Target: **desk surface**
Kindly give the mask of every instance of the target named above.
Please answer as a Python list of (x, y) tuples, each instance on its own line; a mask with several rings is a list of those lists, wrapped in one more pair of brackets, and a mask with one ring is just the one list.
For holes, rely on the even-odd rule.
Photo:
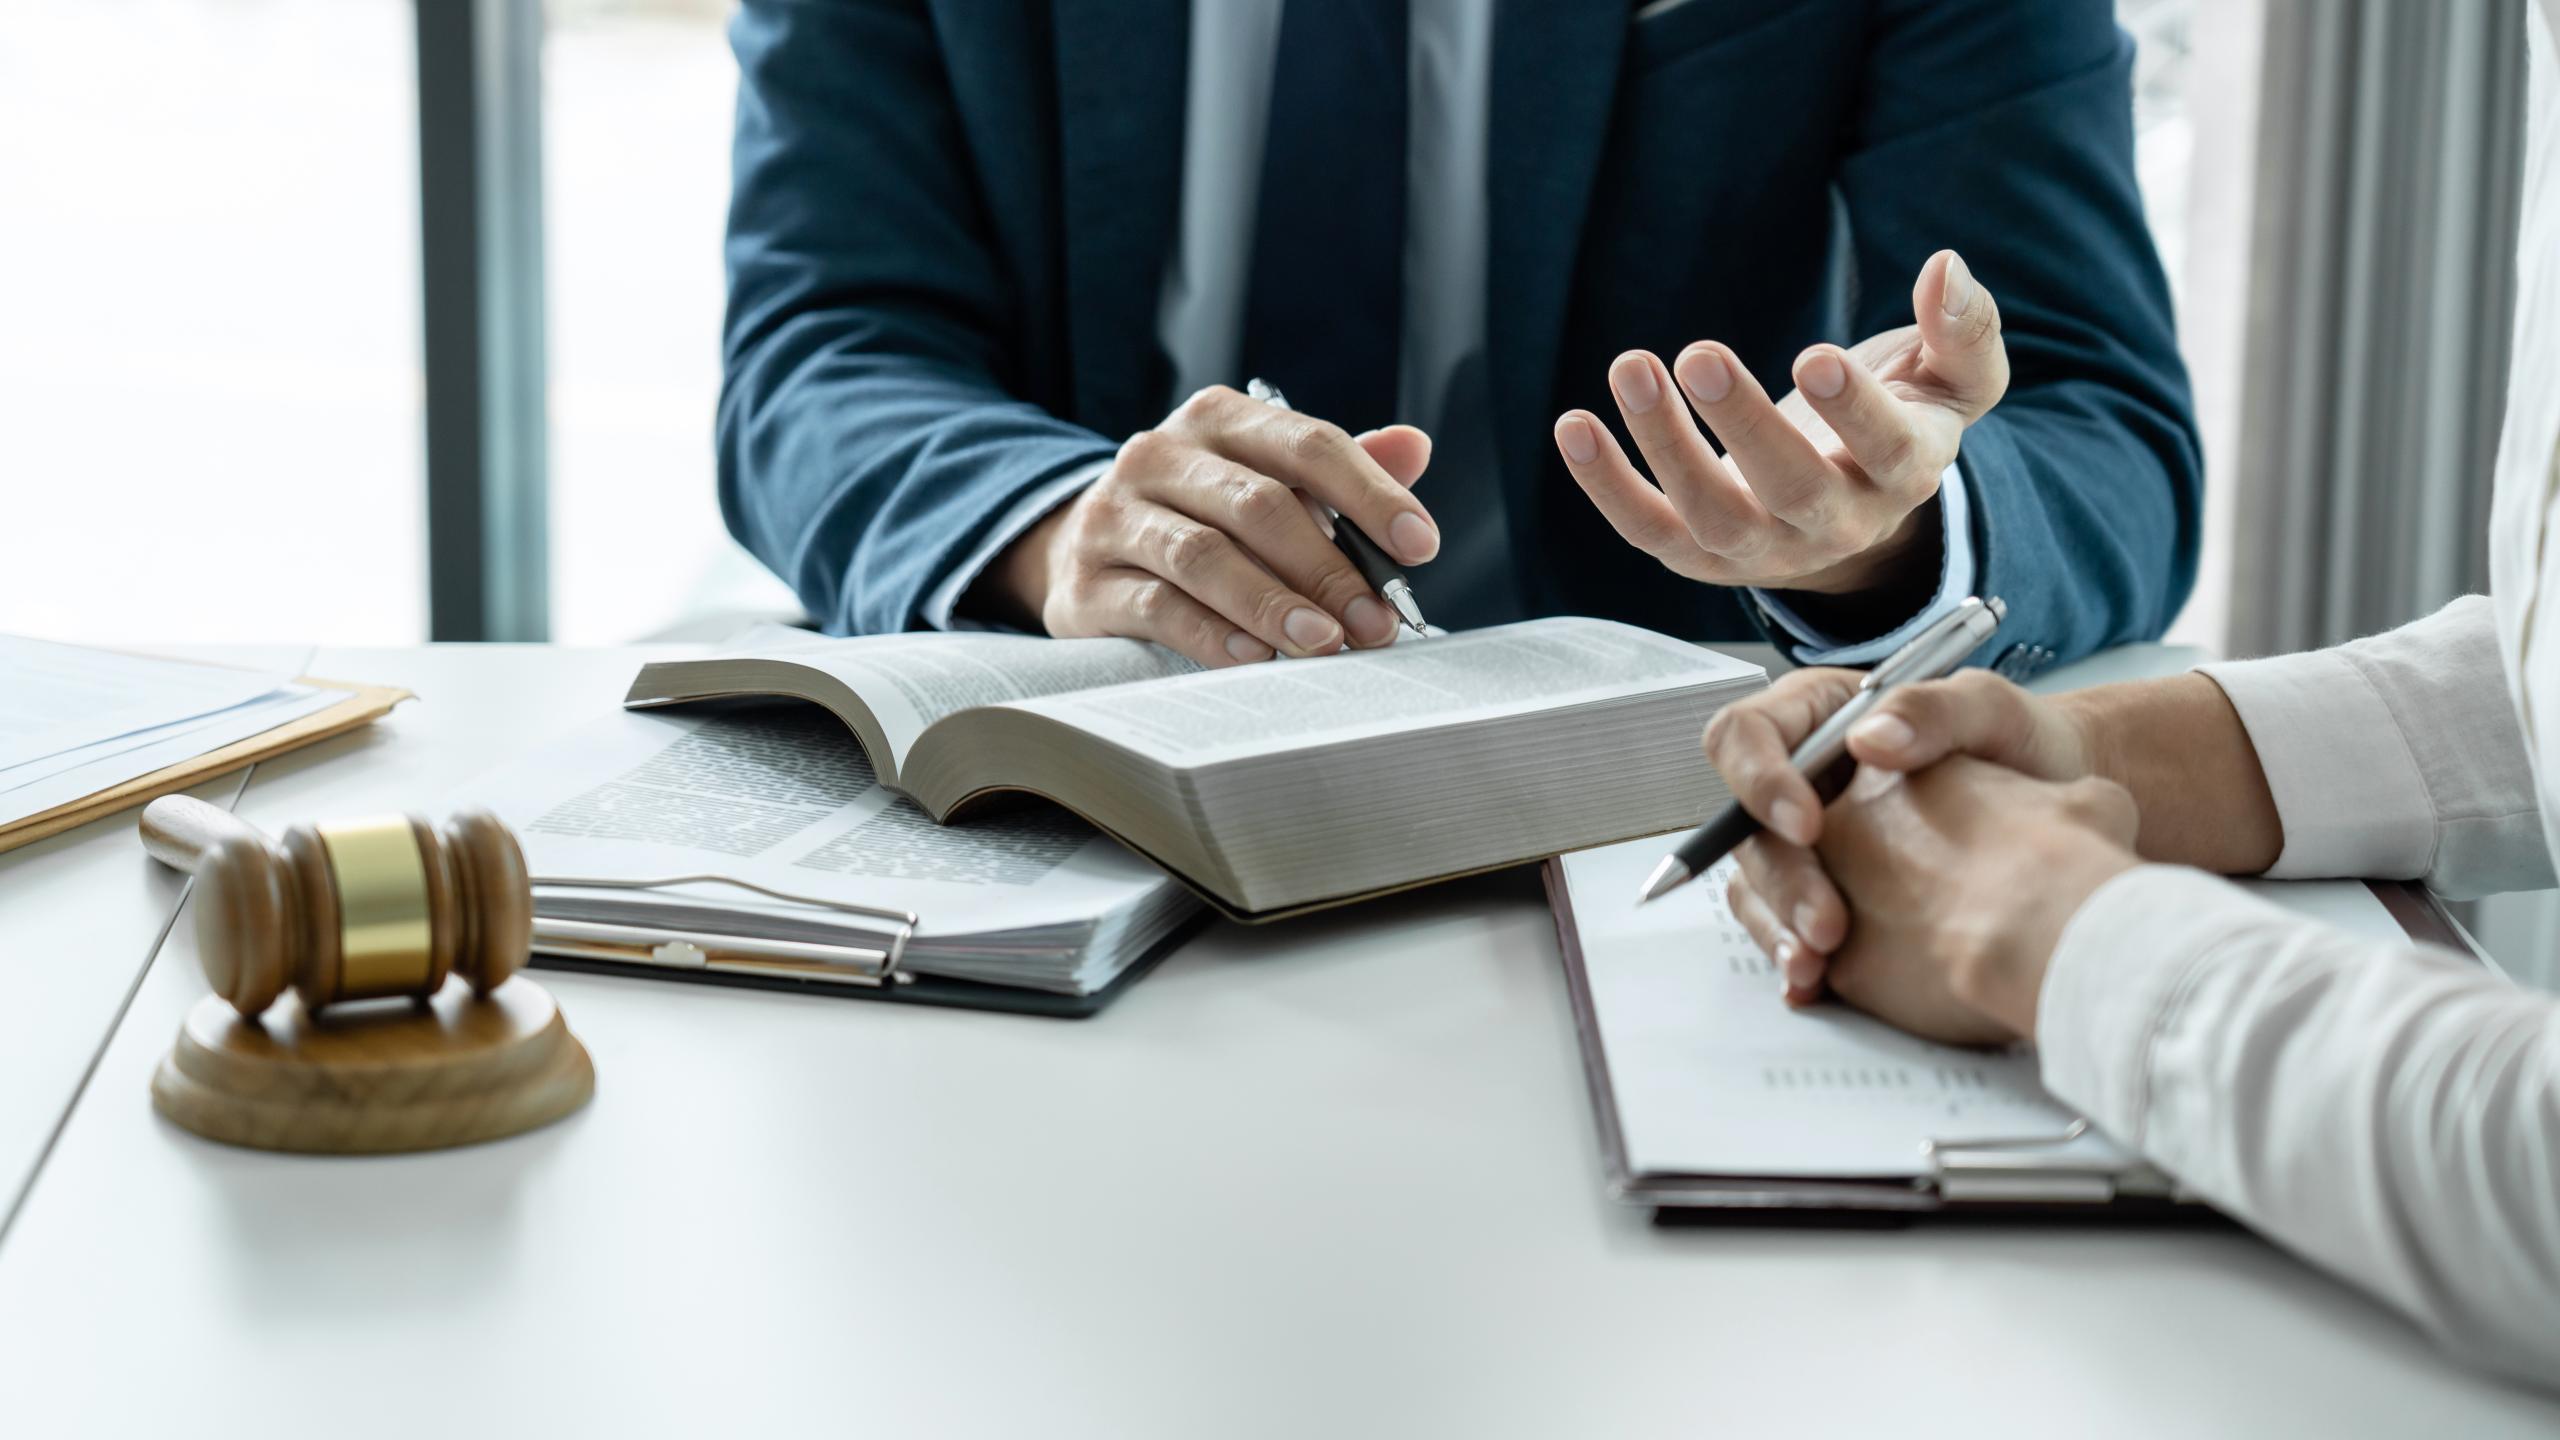
[[(955, 1435), (1637, 1434), (2024, 1431), (2087, 1434), (2550, 1434), (2560, 1408), (2452, 1368), (2395, 1318), (2246, 1234), (1975, 1228), (1892, 1232), (1664, 1231), (1606, 1199), (1548, 917), (1525, 871), (1264, 929), (1212, 928), (1095, 1021), (1075, 1023), (546, 974), (600, 1072), (595, 1104), (549, 1131), (459, 1153), (353, 1161), (270, 1156), (198, 1142), (152, 1114), (146, 1079), (202, 985), (187, 926), (164, 942), (0, 1250), (0, 1429), (15, 1434), (840, 1432)], [(322, 653), (316, 669), (410, 686), (426, 698), (371, 731), (259, 769), (237, 807), (262, 824), (423, 804), (514, 748), (617, 697), (636, 655), (499, 647)], [(165, 908), (142, 868), (94, 861), (66, 879), (99, 912)], [(13, 857), (0, 857), (0, 914), (13, 933), (28, 905)]]

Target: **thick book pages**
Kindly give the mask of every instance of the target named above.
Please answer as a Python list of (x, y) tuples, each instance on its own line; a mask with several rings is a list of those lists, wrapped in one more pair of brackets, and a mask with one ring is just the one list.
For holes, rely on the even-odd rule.
[(527, 852), (538, 917), (821, 945), (880, 945), (888, 928), (881, 920), (702, 882), (639, 890), (561, 883), (564, 878), (630, 883), (703, 874), (819, 901), (912, 913), (919, 919), (902, 964), (908, 972), (1084, 997), (1100, 991), (1200, 910), (1190, 893), (1072, 815), (1050, 808), (1019, 810), (960, 827), (942, 827), (879, 782), (843, 727), (821, 712), (799, 706), (725, 715), (615, 714), (580, 728), (475, 781), (465, 792), (509, 822)]
[(1062, 803), (1182, 878), (1233, 916), (1260, 919), (1697, 822), (1726, 797), (1698, 750), (1701, 728), (1723, 704), (1766, 683), (1759, 668), (1684, 642), (1608, 621), (1556, 618), (1398, 643), (1385, 649), (1203, 672), (1159, 648), (1127, 640), (1064, 641), (988, 634), (914, 635), (802, 643), (644, 668), (625, 702), (636, 707), (754, 696), (790, 696), (821, 704), (857, 736), (881, 777), (940, 819), (965, 818), (1004, 792), (1026, 792)]

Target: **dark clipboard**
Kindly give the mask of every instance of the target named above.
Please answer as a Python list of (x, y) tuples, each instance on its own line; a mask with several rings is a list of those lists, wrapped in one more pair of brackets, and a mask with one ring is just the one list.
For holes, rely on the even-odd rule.
[(645, 964), (571, 957), (535, 952), (529, 961), (535, 968), (673, 982), (789, 992), (884, 1003), (964, 1008), (1063, 1019), (1086, 1019), (1098, 1014), (1210, 921), (1210, 912), (1201, 911), (1181, 922), (1101, 990), (1078, 996), (920, 974), (891, 985), (865, 986), (795, 978), (790, 976), (672, 968)]
[[(2099, 1195), (2095, 1176), (2058, 1175), (2050, 1193), (2038, 1195), (2033, 1186), (2006, 1186), (1998, 1196), (1956, 1193), (1932, 1178), (1828, 1179), (1776, 1176), (1640, 1173), (1631, 1166), (1561, 859), (1550, 859), (1541, 870), (1556, 925), (1576, 1034), (1593, 1108), (1607, 1188), (1614, 1199), (1651, 1208), (1656, 1225), (1890, 1228), (1917, 1223), (2047, 1220), (2103, 1224), (2229, 1225), (2221, 1213), (2179, 1192), (2163, 1175), (2137, 1172)], [(2367, 881), (2368, 888), (2411, 938), (2482, 957), (2431, 891), (2408, 881)]]

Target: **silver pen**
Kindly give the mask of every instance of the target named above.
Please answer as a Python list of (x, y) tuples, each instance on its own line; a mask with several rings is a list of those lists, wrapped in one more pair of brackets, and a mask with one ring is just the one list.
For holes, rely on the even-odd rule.
[[(1820, 725), (1791, 754), (1790, 763), (1813, 783), (1826, 802), (1847, 782), (1850, 766), (1844, 764), (1848, 733), (1892, 688), (1916, 681), (1941, 678), (1953, 672), (1966, 657), (1991, 638), (2006, 615), (2002, 600), (1969, 598), (1868, 672), (1848, 701)], [(1649, 902), (1694, 879), (1762, 828), (1761, 823), (1736, 800), (1713, 820), (1689, 833), (1649, 875), (1638, 903)]]
[[(1427, 635), (1426, 623), (1410, 584), (1396, 563), (1369, 537), (1328, 507), (1320, 507), (1332, 523), (1333, 541), (1373, 589), (1386, 600), (1405, 625), (1418, 635)], [(1290, 408), (1282, 392), (1257, 377), (1248, 381), (1247, 395), (1283, 411)]]

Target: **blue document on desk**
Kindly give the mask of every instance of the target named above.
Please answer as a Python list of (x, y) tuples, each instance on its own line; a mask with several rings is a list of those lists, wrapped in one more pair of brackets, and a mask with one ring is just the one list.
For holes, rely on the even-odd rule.
[[(1634, 896), (1669, 842), (1659, 837), (1577, 852), (1550, 863), (1547, 874), (1612, 1194), (1672, 1218), (1776, 1218), (1811, 1212), (1888, 1218), (1953, 1212), (2211, 1218), (2166, 1175), (2094, 1129), (2042, 1089), (2032, 1052), (1958, 1047), (1918, 1039), (1835, 1002), (1796, 1012), (1781, 1002), (1779, 975), (1724, 905), (1730, 862), (1662, 900), (1639, 907)], [(2353, 882), (2253, 883), (2268, 899), (2349, 929), (2462, 943), (2421, 891)]]

